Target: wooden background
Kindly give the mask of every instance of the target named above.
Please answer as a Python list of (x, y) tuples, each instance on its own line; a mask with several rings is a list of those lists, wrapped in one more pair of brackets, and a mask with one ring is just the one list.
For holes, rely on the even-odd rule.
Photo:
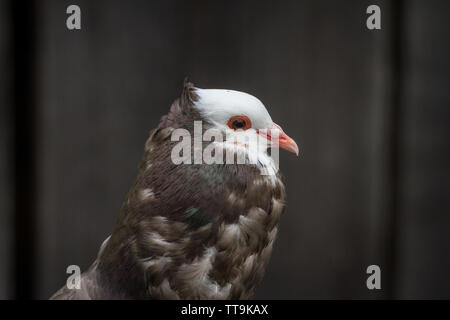
[[(0, 298), (47, 298), (65, 283), (67, 265), (76, 264), (85, 270), (94, 259), (100, 244), (111, 232), (123, 200), (135, 176), (147, 135), (179, 94), (182, 81), (186, 74), (198, 87), (236, 89), (254, 94), (264, 102), (273, 117), (302, 148), (300, 159), (281, 151), (281, 164), (288, 190), (288, 208), (281, 222), (280, 235), (264, 280), (255, 298), (450, 298), (450, 159), (449, 136), (450, 30), (447, 19), (450, 6), (449, 1), (326, 1), (135, 1), (77, 0), (82, 12), (82, 30), (70, 31), (65, 27), (66, 9), (73, 1), (0, 1)], [(376, 3), (382, 8), (382, 30), (370, 31), (366, 28), (366, 7)], [(382, 272), (382, 290), (370, 291), (366, 288), (366, 267), (372, 264), (380, 265)]]

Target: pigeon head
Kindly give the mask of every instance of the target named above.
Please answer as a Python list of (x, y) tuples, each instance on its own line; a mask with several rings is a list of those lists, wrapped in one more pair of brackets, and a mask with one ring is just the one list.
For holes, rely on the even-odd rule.
[[(212, 128), (219, 130), (227, 137), (231, 137), (231, 141), (259, 141), (263, 145), (282, 148), (298, 155), (299, 150), (297, 145), (294, 140), (284, 133), (280, 126), (274, 123), (270, 115), (264, 105), (258, 98), (246, 93), (232, 90), (218, 89), (206, 89), (194, 88), (194, 92), (197, 98), (193, 105), (194, 109), (198, 111), (202, 118), (207, 121)], [(249, 147), (244, 144), (239, 144), (245, 146)], [(228, 144), (225, 140), (224, 144)]]
[[(295, 141), (286, 134), (279, 125), (273, 122), (271, 117), (263, 103), (257, 98), (249, 94), (239, 91), (223, 89), (203, 89), (194, 87), (192, 83), (185, 81), (181, 97), (172, 104), (169, 114), (162, 117), (158, 128), (172, 127), (174, 128), (181, 127), (193, 132), (193, 123), (197, 120), (203, 123), (203, 129), (214, 129), (220, 131), (227, 141), (223, 141), (224, 147), (234, 144), (238, 141), (246, 141), (250, 142), (249, 144), (241, 143), (237, 143), (241, 146), (247, 148), (251, 142), (267, 147), (278, 147), (294, 153), (298, 155), (299, 149)], [(258, 150), (265, 152), (265, 148), (259, 148)]]

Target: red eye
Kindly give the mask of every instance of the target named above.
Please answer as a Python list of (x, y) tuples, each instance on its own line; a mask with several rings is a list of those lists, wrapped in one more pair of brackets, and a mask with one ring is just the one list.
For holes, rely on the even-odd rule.
[(246, 130), (250, 128), (251, 127), (251, 123), (250, 119), (247, 116), (241, 115), (237, 116), (235, 116), (229, 119), (228, 123), (227, 124), (231, 129), (238, 130)]

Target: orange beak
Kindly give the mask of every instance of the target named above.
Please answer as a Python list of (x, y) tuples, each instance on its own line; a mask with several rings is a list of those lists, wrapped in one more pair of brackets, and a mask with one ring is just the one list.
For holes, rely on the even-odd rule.
[(284, 132), (281, 127), (274, 123), (269, 129), (258, 130), (258, 134), (264, 137), (268, 140), (272, 142), (271, 146), (275, 146), (296, 154), (298, 157), (299, 149), (295, 141), (286, 134)]

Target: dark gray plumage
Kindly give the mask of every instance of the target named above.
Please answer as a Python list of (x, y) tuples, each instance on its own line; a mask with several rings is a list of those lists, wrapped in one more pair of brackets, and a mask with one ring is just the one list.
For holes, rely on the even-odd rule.
[(278, 174), (274, 180), (261, 174), (256, 165), (246, 164), (186, 164), (174, 165), (170, 157), (172, 148), (176, 142), (169, 140), (174, 128), (185, 128), (192, 133), (194, 120), (203, 120), (203, 131), (214, 125), (193, 106), (199, 98), (192, 84), (185, 83), (181, 97), (174, 102), (168, 115), (163, 117), (158, 127), (152, 131), (147, 142), (137, 178), (128, 195), (113, 233), (102, 245), (95, 262), (82, 276), (80, 290), (62, 287), (51, 299), (243, 299), (251, 297), (263, 276), (277, 233), (277, 225), (284, 208), (285, 191)]

